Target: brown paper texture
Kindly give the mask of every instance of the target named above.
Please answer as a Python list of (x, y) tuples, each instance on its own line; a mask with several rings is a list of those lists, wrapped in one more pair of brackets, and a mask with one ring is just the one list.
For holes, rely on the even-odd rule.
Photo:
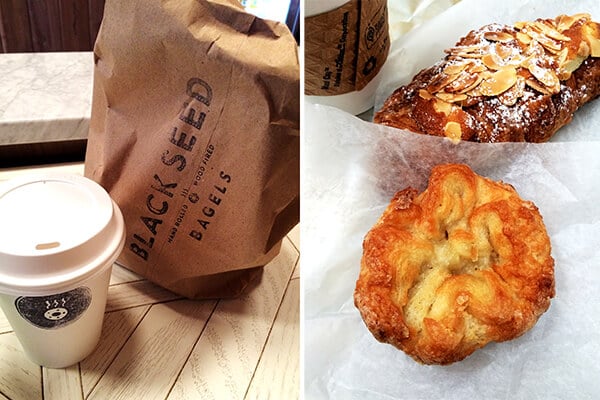
[(191, 298), (236, 296), (261, 273), (261, 268), (277, 254), (282, 238), (299, 220), (299, 68), (296, 42), (285, 25), (260, 19), (246, 13), (235, 0), (114, 1), (106, 2), (104, 18), (94, 50), (95, 60), (93, 99), (85, 174), (105, 187), (124, 213), (127, 233), (125, 246), (118, 263), (175, 292)]
[(375, 77), (385, 62), (390, 46), (388, 26), (387, 4), (386, 0), (363, 1), (353, 0), (336, 9), (317, 15), (305, 18), (305, 95), (337, 95), (360, 90), (366, 86), (369, 81)]

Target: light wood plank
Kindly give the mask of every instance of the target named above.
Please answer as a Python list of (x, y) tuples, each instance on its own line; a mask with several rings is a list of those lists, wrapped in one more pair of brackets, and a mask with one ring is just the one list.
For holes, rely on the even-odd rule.
[(287, 236), (290, 240), (296, 249), (296, 250), (300, 251), (300, 224), (297, 224), (288, 234)]
[(12, 332), (12, 328), (5, 315), (2, 310), (1, 308), (0, 311), (0, 334), (6, 333), (8, 332)]
[(29, 400), (42, 399), (41, 371), (41, 367), (28, 360), (14, 332), (0, 335), (0, 387), (3, 394), (11, 400)]
[(260, 285), (252, 291), (239, 298), (225, 301), (220, 301), (207, 326), (199, 340), (167, 400), (208, 399), (243, 399), (265, 344), (272, 324), (298, 256), (296, 251), (289, 241), (284, 241), (281, 252), (265, 269)]
[(300, 390), (300, 379), (299, 356), (300, 347), (299, 308), (300, 287), (299, 280), (293, 279), (290, 283), (274, 323), (266, 346), (245, 399), (298, 399)]
[(215, 305), (214, 301), (198, 301), (182, 300), (153, 306), (118, 355), (89, 396), (89, 400), (100, 399), (123, 400), (138, 399), (165, 399), (177, 376), (201, 332)]
[(109, 286), (106, 310), (108, 312), (133, 307), (180, 299), (183, 297), (145, 280)]
[(295, 267), (293, 272), (292, 279), (299, 279), (300, 277), (300, 266), (301, 264), (299, 258), (298, 260)]
[(147, 305), (108, 313), (105, 316), (100, 342), (94, 352), (84, 360), (80, 364), (83, 393), (87, 397), (106, 371), (111, 363), (116, 357), (118, 353), (151, 306)]
[[(288, 233), (287, 238), (292, 244), (296, 250), (299, 255), (300, 253), (300, 224), (298, 224)], [(299, 259), (295, 267), (293, 272), (292, 279), (300, 278), (300, 264)]]
[(66, 368), (60, 369), (53, 369), (43, 368), (43, 400), (63, 400), (67, 399), (72, 400), (83, 399), (80, 373), (78, 364)]
[(144, 278), (136, 273), (125, 268), (115, 263), (113, 266), (110, 281), (110, 285), (113, 285), (138, 281), (144, 280)]

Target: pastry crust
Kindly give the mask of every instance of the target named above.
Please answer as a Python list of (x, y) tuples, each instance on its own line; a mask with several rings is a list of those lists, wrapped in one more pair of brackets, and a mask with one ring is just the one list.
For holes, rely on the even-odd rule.
[(445, 59), (418, 73), (408, 85), (398, 88), (385, 102), (382, 108), (374, 115), (374, 122), (419, 133), (447, 137), (455, 141), (462, 140), (482, 142), (544, 142), (550, 139), (558, 129), (570, 122), (576, 109), (600, 95), (600, 24), (593, 22), (589, 14), (578, 14), (571, 16), (562, 15), (554, 19), (541, 19), (531, 22), (520, 22), (513, 26), (491, 24), (470, 32), (452, 48), (447, 50)]
[(419, 194), (415, 189), (408, 188), (397, 193), (381, 217), (364, 239), (361, 267), (353, 299), (368, 329), (379, 341), (389, 343), (402, 350), (419, 362), (427, 364), (447, 364), (461, 360), (488, 343), (514, 339), (530, 329), (547, 309), (554, 294), (554, 261), (551, 255), (551, 245), (541, 216), (534, 203), (521, 199), (512, 186), (476, 175), (467, 165), (447, 164), (433, 167), (427, 190)]

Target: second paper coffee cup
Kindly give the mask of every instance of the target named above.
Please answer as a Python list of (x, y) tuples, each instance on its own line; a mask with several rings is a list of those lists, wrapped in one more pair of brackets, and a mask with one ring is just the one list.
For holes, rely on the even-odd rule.
[(333, 106), (354, 114), (359, 114), (373, 107), (374, 95), (380, 80), (380, 71), (387, 58), (390, 46), (388, 20), (387, 1), (383, 0), (364, 1), (350, 0), (334, 0), (326, 2), (314, 0), (307, 0), (305, 4), (305, 97), (309, 102)]
[(100, 185), (79, 175), (46, 174), (20, 178), (0, 183), (0, 297), (0, 305), (28, 357), (37, 364), (51, 368), (67, 367), (81, 361), (94, 350), (100, 338), (112, 265), (123, 248), (125, 234), (123, 218), (118, 207)]

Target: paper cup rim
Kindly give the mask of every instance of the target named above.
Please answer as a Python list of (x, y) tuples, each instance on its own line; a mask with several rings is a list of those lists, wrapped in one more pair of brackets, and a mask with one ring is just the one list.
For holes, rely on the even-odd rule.
[[(73, 174), (51, 174), (38, 174), (3, 182), (0, 191), (0, 199), (15, 188), (43, 180), (79, 185), (76, 190), (80, 189), (85, 196), (89, 195), (95, 203), (90, 207), (99, 207), (98, 212), (102, 214), (101, 218), (93, 222), (99, 226), (91, 226), (88, 230), (89, 236), (77, 240), (73, 246), (65, 246), (65, 248), (54, 251), (26, 254), (21, 254), (3, 249), (0, 253), (0, 271), (0, 293), (11, 295), (45, 295), (57, 293), (77, 287), (112, 265), (122, 250), (125, 240), (125, 229), (123, 216), (118, 206), (101, 186), (95, 182), (82, 176)], [(38, 266), (46, 264), (50, 271), (45, 271)], [(60, 266), (53, 271), (53, 266)], [(84, 208), (91, 206), (87, 203)]]

